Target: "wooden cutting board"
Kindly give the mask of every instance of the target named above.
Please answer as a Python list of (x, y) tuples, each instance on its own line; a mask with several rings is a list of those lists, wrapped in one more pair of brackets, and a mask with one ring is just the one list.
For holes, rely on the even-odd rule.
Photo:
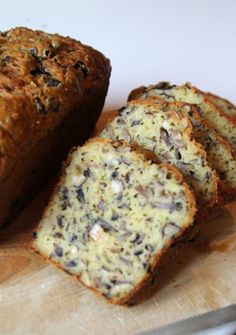
[[(223, 208), (217, 218), (206, 224), (196, 241), (184, 247), (177, 257), (167, 264), (157, 279), (158, 286), (152, 296), (139, 304), (130, 308), (110, 305), (67, 275), (44, 262), (40, 257), (30, 252), (28, 246), (32, 231), (37, 224), (43, 209), (47, 202), (52, 187), (52, 183), (23, 211), (19, 217), (0, 233), (0, 334), (23, 335), (41, 334), (48, 335), (74, 334), (87, 335), (95, 334), (102, 335), (122, 334), (126, 335), (133, 334), (168, 324), (183, 319), (227, 306), (236, 302), (236, 202), (230, 204)], [(110, 114), (106, 114), (99, 123), (98, 128)]]

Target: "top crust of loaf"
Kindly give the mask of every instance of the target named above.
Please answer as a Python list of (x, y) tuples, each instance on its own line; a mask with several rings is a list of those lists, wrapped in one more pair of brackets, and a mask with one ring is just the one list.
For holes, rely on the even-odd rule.
[(111, 68), (109, 60), (99, 52), (88, 46), (84, 45), (80, 42), (68, 37), (64, 37), (57, 34), (50, 34), (21, 27), (0, 33), (0, 126), (9, 136), (9, 141), (16, 146), (16, 150), (8, 151), (5, 144), (6, 138), (0, 133), (1, 154), (0, 165), (0, 175), (4, 169), (4, 160), (21, 153), (23, 148), (28, 150), (54, 130), (73, 109), (82, 106), (87, 95), (92, 92), (104, 92), (108, 85)]

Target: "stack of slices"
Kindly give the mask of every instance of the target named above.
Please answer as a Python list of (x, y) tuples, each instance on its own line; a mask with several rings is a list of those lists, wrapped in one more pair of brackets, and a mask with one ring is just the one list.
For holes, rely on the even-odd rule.
[(83, 146), (73, 150), (63, 168), (63, 173), (47, 207), (32, 242), (32, 249), (68, 273), (77, 278), (84, 284), (113, 303), (122, 304), (131, 304), (143, 290), (158, 269), (161, 260), (175, 242), (191, 232), (193, 225), (199, 224), (199, 220), (204, 220), (204, 214), (226, 202), (236, 192), (236, 162), (234, 156), (236, 149), (236, 109), (230, 102), (208, 93), (204, 93), (188, 84), (181, 86), (173, 86), (163, 82), (158, 85), (138, 88), (129, 94), (129, 101), (99, 134), (99, 138), (91, 139)]
[(235, 172), (236, 164), (235, 156), (236, 152), (236, 107), (228, 101), (212, 94), (208, 93), (207, 94), (192, 86), (188, 83), (181, 86), (171, 85), (167, 82), (160, 82), (159, 84), (146, 87), (139, 87), (131, 92), (128, 99), (131, 101), (135, 99), (141, 100), (145, 100), (150, 97), (159, 104), (164, 104), (169, 109), (177, 110), (184, 115), (189, 117), (193, 127), (193, 136), (203, 147), (207, 155), (207, 159), (211, 166), (217, 173), (219, 180), (219, 193), (224, 204), (230, 198), (234, 196), (236, 191), (236, 176)]

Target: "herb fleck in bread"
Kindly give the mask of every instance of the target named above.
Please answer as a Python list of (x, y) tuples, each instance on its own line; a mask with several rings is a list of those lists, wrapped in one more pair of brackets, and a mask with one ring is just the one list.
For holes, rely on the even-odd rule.
[(124, 140), (131, 143), (134, 142), (143, 148), (152, 151), (156, 156), (158, 161), (171, 163), (179, 169), (183, 174), (188, 182), (192, 185), (197, 197), (198, 204), (209, 206), (213, 206), (217, 201), (217, 178), (214, 170), (211, 169), (206, 159), (206, 154), (201, 145), (196, 142), (192, 137), (192, 127), (189, 118), (175, 111), (166, 111), (165, 106), (155, 104), (151, 98), (146, 98), (148, 99), (131, 101), (120, 111), (120, 114), (110, 121), (101, 132), (99, 136), (103, 138), (110, 138), (113, 140)]
[(117, 142), (101, 139), (93, 139), (71, 153), (60, 181), (53, 194), (35, 234), (35, 238), (32, 243), (32, 249), (46, 258), (65, 271), (79, 279), (82, 283), (99, 294), (105, 296), (110, 302), (120, 304), (129, 304), (135, 295), (140, 292), (157, 268), (159, 261), (175, 240), (185, 232), (192, 224), (195, 212), (195, 200), (187, 184), (184, 183), (181, 175), (175, 168), (167, 164), (157, 164), (146, 160), (142, 154), (138, 153), (125, 143)]
[(25, 28), (16, 28), (0, 34), (0, 173), (0, 181), (2, 197), (0, 207), (0, 225), (13, 217), (27, 200), (34, 195), (37, 191), (56, 170), (67, 153), (72, 146), (83, 142), (89, 137), (101, 112), (109, 83), (110, 69), (110, 63), (101, 53), (71, 38), (48, 34), (41, 31), (35, 31)]

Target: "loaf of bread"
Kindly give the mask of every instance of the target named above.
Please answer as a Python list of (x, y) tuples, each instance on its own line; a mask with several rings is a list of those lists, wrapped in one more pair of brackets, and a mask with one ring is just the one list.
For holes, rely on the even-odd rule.
[(236, 119), (234, 119), (228, 115), (218, 106), (209, 100), (206, 94), (195, 87), (188, 83), (184, 85), (180, 86), (172, 85), (167, 82), (161, 82), (156, 85), (151, 85), (147, 87), (140, 87), (132, 91), (129, 96), (129, 100), (135, 99), (135, 96), (141, 92), (143, 92), (143, 98), (154, 95), (159, 95), (166, 100), (171, 101), (180, 101), (194, 104), (198, 105), (201, 116), (205, 118), (209, 123), (225, 140), (229, 142), (233, 150), (234, 154), (236, 154)]
[(37, 191), (56, 170), (69, 149), (74, 145), (84, 142), (92, 132), (103, 106), (108, 87), (111, 67), (109, 61), (101, 53), (70, 38), (45, 33), (41, 31), (35, 31), (25, 28), (15, 28), (0, 34), (0, 153), (0, 182), (1, 188), (0, 225), (11, 219), (27, 201), (30, 197), (34, 196)]
[(134, 142), (143, 148), (152, 151), (157, 157), (158, 161), (170, 163), (177, 167), (183, 174), (188, 182), (191, 184), (196, 194), (199, 205), (212, 206), (217, 202), (217, 178), (214, 170), (211, 169), (206, 159), (206, 154), (201, 145), (196, 142), (192, 137), (192, 127), (189, 118), (184, 116), (178, 112), (173, 111), (167, 112), (164, 106), (153, 103), (151, 97), (143, 100), (135, 100), (131, 101), (121, 110), (119, 115), (112, 119), (98, 135), (103, 138), (109, 138), (113, 140), (124, 140), (131, 143)]
[(232, 103), (226, 99), (223, 98), (218, 96), (211, 93), (207, 93), (207, 98), (224, 111), (225, 115), (226, 114), (235, 120), (236, 120), (236, 106)]
[(68, 273), (79, 279), (86, 286), (92, 289), (100, 295), (105, 296), (110, 302), (120, 304), (130, 304), (133, 299), (140, 292), (156, 270), (162, 257), (176, 239), (184, 233), (191, 226), (195, 213), (195, 200), (187, 184), (183, 182), (181, 174), (173, 167), (164, 163), (159, 165), (146, 160), (144, 156), (125, 143), (99, 139), (91, 139), (83, 146), (72, 151), (64, 167), (64, 171), (47, 207), (37, 230), (33, 235), (32, 249)]
[[(167, 111), (173, 110), (182, 113), (185, 117), (189, 117), (191, 121), (193, 129), (193, 138), (202, 145), (207, 154), (207, 159), (211, 166), (211, 167), (215, 169), (219, 178), (219, 190), (222, 196), (222, 201), (227, 201), (232, 195), (236, 193), (236, 161), (230, 146), (211, 126), (208, 121), (201, 117), (196, 107), (191, 104), (179, 102), (167, 102), (164, 98), (166, 97), (157, 95), (148, 97), (155, 103)], [(144, 95), (141, 90), (136, 92), (135, 99), (141, 99)]]

